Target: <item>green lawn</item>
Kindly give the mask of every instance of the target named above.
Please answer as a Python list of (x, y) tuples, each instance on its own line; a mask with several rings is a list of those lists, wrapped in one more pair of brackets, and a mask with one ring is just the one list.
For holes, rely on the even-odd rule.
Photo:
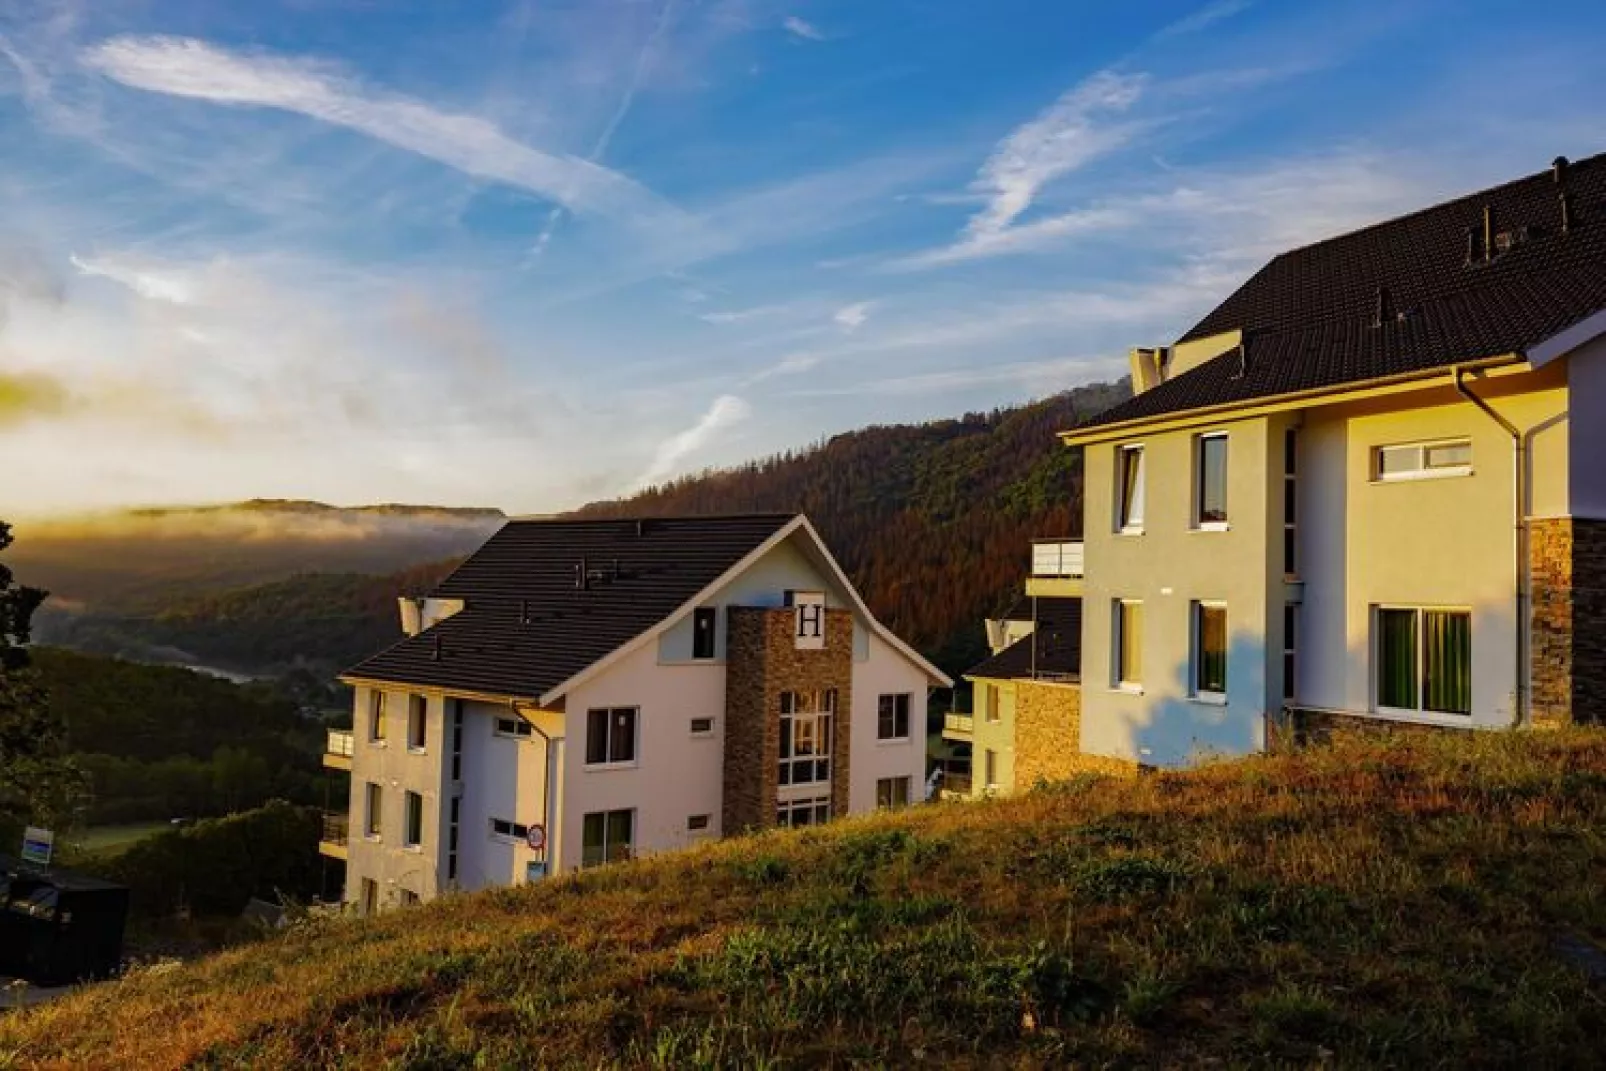
[(66, 854), (72, 859), (82, 859), (90, 857), (103, 859), (120, 855), (140, 841), (171, 828), (170, 823), (163, 821), (93, 827), (73, 836), (71, 848)]

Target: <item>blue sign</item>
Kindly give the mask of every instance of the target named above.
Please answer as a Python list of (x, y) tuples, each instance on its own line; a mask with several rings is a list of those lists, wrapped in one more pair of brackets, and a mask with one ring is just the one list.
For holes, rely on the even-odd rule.
[(48, 866), (53, 852), (53, 831), (28, 826), (25, 830), (21, 854), (23, 861), (41, 866)]

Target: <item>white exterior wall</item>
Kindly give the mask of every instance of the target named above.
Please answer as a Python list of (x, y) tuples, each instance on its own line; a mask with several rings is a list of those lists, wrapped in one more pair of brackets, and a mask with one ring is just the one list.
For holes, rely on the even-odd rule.
[[(1268, 606), (1281, 601), (1281, 517), (1267, 490), (1281, 471), (1281, 428), (1261, 418), (1130, 439), (1145, 446), (1145, 524), (1141, 535), (1115, 532), (1116, 446), (1109, 443), (1088, 445), (1084, 459), (1086, 576), (1083, 620), (1082, 751), (1164, 767), (1208, 756), (1245, 754), (1263, 748), (1271, 643), (1280, 644), (1280, 616), (1276, 635), (1268, 635)], [(1221, 601), (1227, 604), (1228, 655), (1226, 703), (1207, 702), (1192, 697), (1192, 602)], [(1194, 448), (1198, 434), (1228, 432), (1228, 531), (1194, 529)], [(1143, 601), (1142, 688), (1136, 693), (1115, 688), (1113, 656), (1113, 602), (1119, 598)], [(1269, 534), (1275, 520), (1277, 585), (1270, 580), (1273, 564)]]
[[(583, 816), (588, 812), (635, 809), (635, 851), (644, 854), (686, 847), (702, 836), (719, 836), (723, 795), (723, 747), (725, 692), (724, 664), (659, 665), (655, 645), (649, 643), (568, 695), (567, 708), (571, 739), (567, 751), (561, 823), (563, 842), (555, 865), (562, 870), (576, 869), (581, 862)], [(586, 712), (593, 707), (638, 707), (636, 762), (625, 766), (590, 768), (585, 765)], [(689, 724), (693, 717), (713, 717), (715, 729), (710, 737), (692, 737)], [(709, 814), (710, 823), (706, 833), (695, 834), (686, 829), (689, 815)]]
[(1569, 424), (1570, 455), (1584, 462), (1570, 467), (1568, 474), (1571, 516), (1597, 520), (1606, 519), (1606, 338), (1599, 338), (1581, 347), (1566, 358), (1570, 408), (1579, 416)]
[[(547, 742), (538, 732), (526, 737), (499, 736), (494, 730), (497, 719), (515, 716), (507, 705), (465, 699), (459, 847), (458, 887), (467, 890), (525, 882), (528, 866), (541, 858), (524, 843), (494, 835), (490, 824), (493, 817), (528, 826), (546, 824), (549, 838), (557, 836), (547, 813)], [(560, 762), (565, 743), (562, 736), (553, 734), (553, 764)], [(551, 715), (535, 715), (547, 731), (562, 728)], [(443, 882), (445, 873), (445, 849), (441, 853)]]
[[(876, 635), (869, 637), (869, 658), (853, 668), (849, 785), (849, 806), (852, 814), (876, 809), (878, 779), (909, 776), (911, 803), (923, 799), (926, 759), (926, 722), (928, 683), (927, 675)], [(880, 695), (909, 693), (909, 736), (899, 741), (882, 741), (877, 738)]]

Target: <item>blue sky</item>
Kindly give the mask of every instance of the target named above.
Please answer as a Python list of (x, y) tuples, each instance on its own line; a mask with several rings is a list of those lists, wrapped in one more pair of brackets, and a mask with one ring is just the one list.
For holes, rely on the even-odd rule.
[(498, 505), (521, 513), (559, 510), (678, 474), (797, 446), (854, 426), (956, 415), (1123, 374), (1127, 347), (1170, 341), (1276, 251), (1606, 147), (1606, 92), (1598, 81), (1606, 4), (1509, 2), (1275, 3), (1268, 0), (1149, 2), (640, 0), (451, 4), (373, 0), (0, 2), (0, 507), (8, 516), (259, 496)]

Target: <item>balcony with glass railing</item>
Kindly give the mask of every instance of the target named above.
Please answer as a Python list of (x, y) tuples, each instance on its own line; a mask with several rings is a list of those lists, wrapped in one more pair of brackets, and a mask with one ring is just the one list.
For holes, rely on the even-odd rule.
[(355, 750), (355, 738), (352, 730), (330, 729), (327, 733), (323, 764), (327, 768), (350, 771), (352, 767), (352, 760)]
[(322, 817), (322, 829), (319, 846), (320, 853), (326, 856), (343, 860), (347, 858), (347, 845), (349, 837), (349, 814), (345, 812), (326, 812)]
[(1026, 584), (1027, 595), (1045, 597), (1077, 597), (1081, 595), (1085, 564), (1083, 541), (1056, 538), (1034, 540), (1032, 544), (1031, 571)]

